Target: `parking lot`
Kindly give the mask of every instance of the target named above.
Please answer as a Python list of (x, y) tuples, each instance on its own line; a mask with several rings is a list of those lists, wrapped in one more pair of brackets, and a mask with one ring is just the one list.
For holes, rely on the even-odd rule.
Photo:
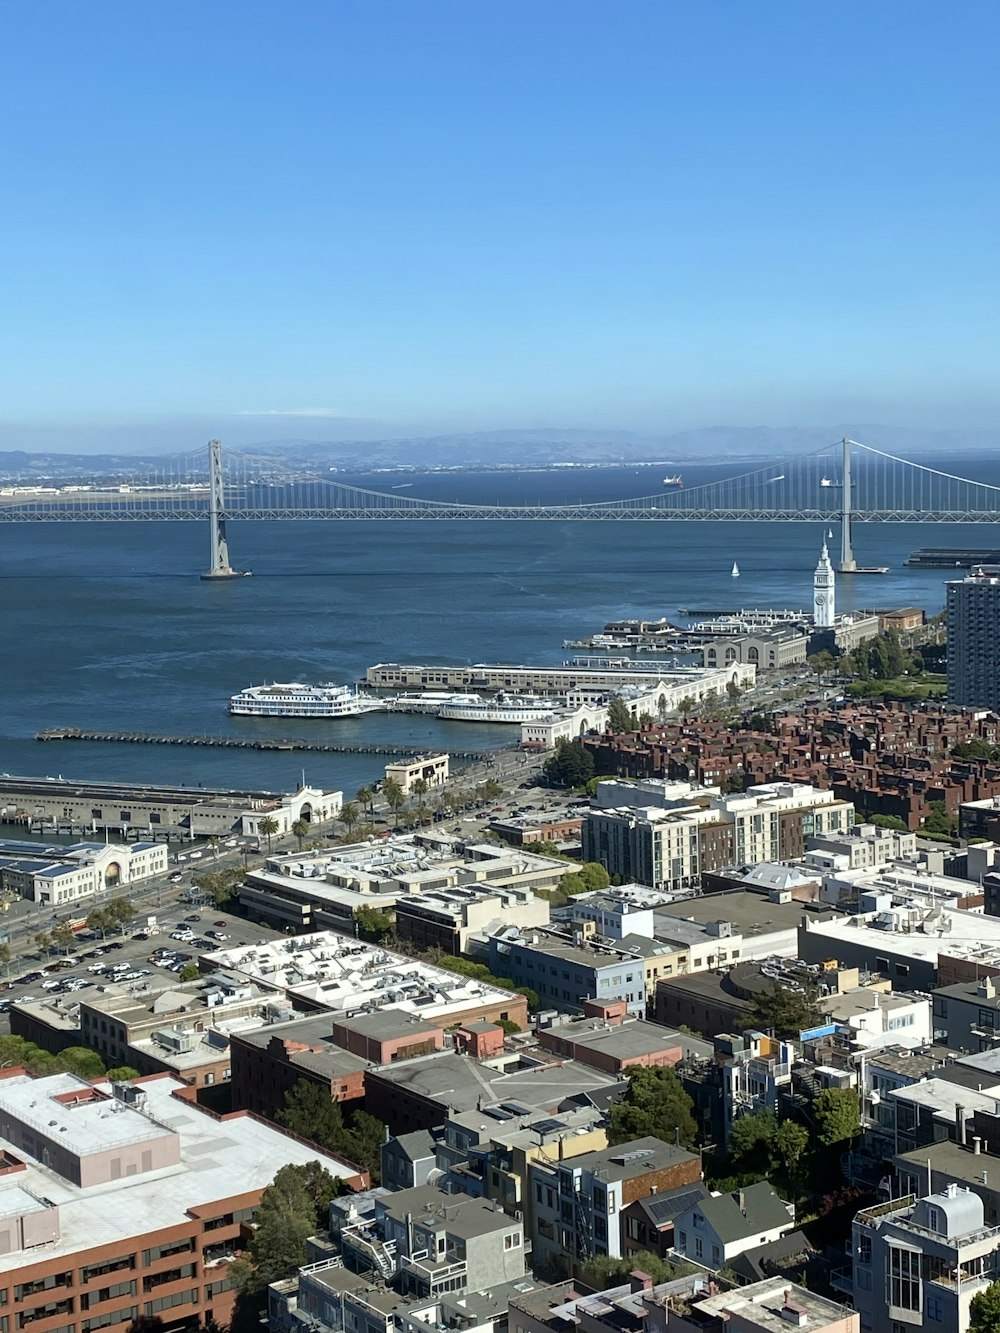
[(155, 924), (147, 929), (145, 913), (137, 918), (134, 931), (124, 937), (88, 938), (68, 956), (39, 958), (37, 953), (21, 956), (10, 963), (11, 986), (0, 995), (0, 1032), (9, 1030), (7, 1016), (10, 1006), (51, 995), (88, 995), (114, 982), (160, 986), (178, 978), (187, 963), (197, 963), (201, 955), (223, 947), (258, 942), (281, 934), (269, 927), (238, 918), (215, 906), (195, 907), (181, 902), (149, 913), (155, 917)]

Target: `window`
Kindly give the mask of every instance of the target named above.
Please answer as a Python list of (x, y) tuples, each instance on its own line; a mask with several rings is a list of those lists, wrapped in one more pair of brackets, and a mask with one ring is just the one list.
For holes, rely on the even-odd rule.
[(720, 1249), (718, 1245), (712, 1244), (712, 1260), (713, 1264), (718, 1265), (720, 1262)]
[(860, 1291), (870, 1292), (872, 1289), (872, 1274), (870, 1270), (866, 1268), (856, 1268), (853, 1277), (855, 1288)]
[(929, 1296), (926, 1300), (924, 1313), (927, 1320), (935, 1322), (943, 1322), (943, 1303), (941, 1298)]
[(518, 1233), (513, 1233), (504, 1236), (504, 1250), (510, 1250), (521, 1247), (521, 1235)]
[(681, 1230), (678, 1234), (678, 1244), (680, 1249), (685, 1250), (687, 1246), (687, 1233)]
[(699, 1236), (695, 1242), (695, 1257), (701, 1259), (703, 1256), (703, 1241)]
[(858, 1261), (863, 1264), (870, 1265), (872, 1261), (872, 1239), (870, 1235), (863, 1235), (859, 1238), (858, 1245)]
[(919, 1253), (896, 1246), (889, 1246), (889, 1305), (902, 1309), (919, 1311), (921, 1307), (920, 1257)]

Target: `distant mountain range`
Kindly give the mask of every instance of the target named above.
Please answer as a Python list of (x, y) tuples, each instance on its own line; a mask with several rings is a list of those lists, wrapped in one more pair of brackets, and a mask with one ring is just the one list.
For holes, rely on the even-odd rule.
[[(419, 437), (322, 441), (292, 438), (268, 439), (240, 446), (243, 451), (271, 456), (277, 464), (307, 470), (365, 471), (377, 468), (478, 468), (582, 464), (677, 463), (777, 459), (813, 452), (848, 435), (874, 447), (908, 458), (924, 456), (968, 456), (1000, 449), (1000, 431), (933, 431), (905, 427), (847, 424), (828, 427), (745, 427), (717, 426), (660, 435), (621, 431), (553, 428), (459, 432)], [(148, 466), (154, 469), (166, 456), (161, 452), (74, 453), (17, 450), (0, 452), (0, 476), (8, 479), (49, 477), (67, 480), (84, 477), (126, 475)]]

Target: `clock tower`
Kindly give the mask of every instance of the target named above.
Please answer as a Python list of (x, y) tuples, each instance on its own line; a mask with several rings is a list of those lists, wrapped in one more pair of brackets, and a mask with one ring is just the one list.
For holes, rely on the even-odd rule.
[(820, 558), (814, 574), (814, 624), (816, 628), (832, 628), (835, 623), (835, 575), (829, 556), (826, 542), (824, 541)]

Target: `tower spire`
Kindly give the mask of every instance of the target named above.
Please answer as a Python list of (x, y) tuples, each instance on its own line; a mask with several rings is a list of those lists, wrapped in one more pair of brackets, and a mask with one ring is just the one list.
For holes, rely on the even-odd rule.
[(830, 559), (827, 545), (824, 539), (819, 560), (814, 575), (814, 598), (813, 618), (815, 628), (832, 628), (835, 624), (835, 574)]

